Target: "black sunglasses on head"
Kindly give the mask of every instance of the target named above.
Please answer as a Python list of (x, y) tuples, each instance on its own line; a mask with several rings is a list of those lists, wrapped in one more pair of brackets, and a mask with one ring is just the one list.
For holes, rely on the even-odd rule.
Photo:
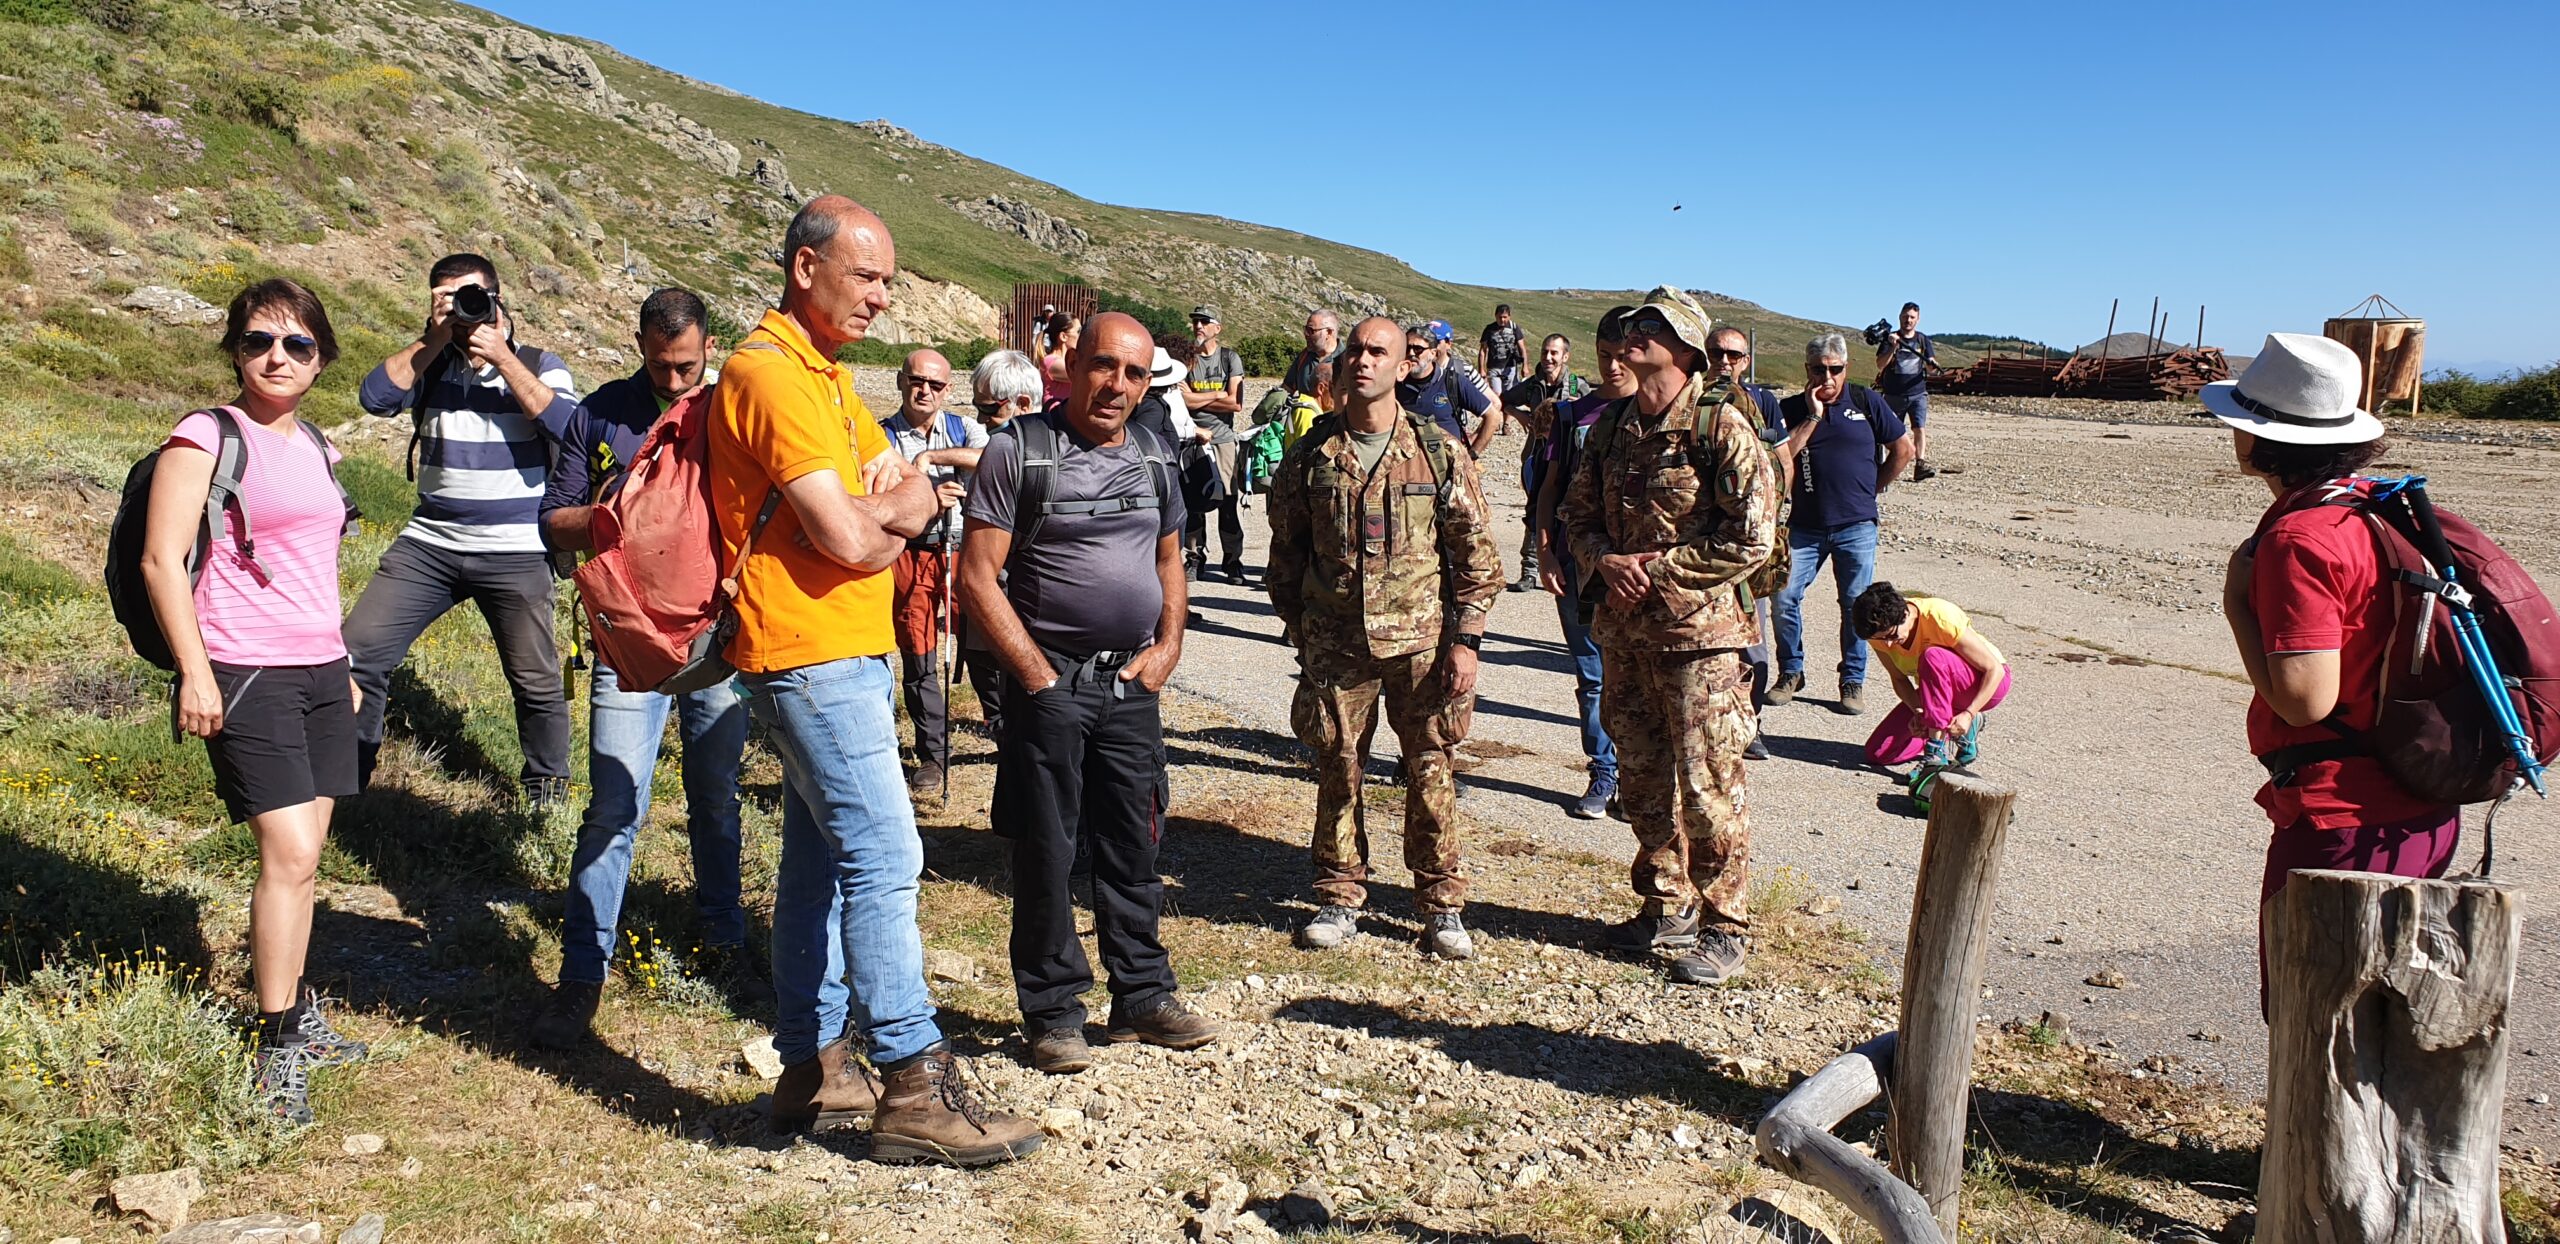
[(237, 354), (243, 358), (253, 358), (265, 356), (281, 341), (289, 358), (298, 363), (309, 364), (318, 357), (319, 348), (315, 338), (301, 334), (279, 335), (263, 331), (250, 331), (242, 334), (237, 344)]

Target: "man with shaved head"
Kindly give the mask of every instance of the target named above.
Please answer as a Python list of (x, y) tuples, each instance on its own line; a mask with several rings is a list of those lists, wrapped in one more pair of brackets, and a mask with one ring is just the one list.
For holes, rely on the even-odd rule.
[(924, 533), (908, 540), (895, 568), (894, 615), (902, 660), (904, 700), (913, 731), (916, 766), (909, 778), (909, 791), (918, 798), (939, 797), (948, 765), (947, 705), (939, 649), (954, 620), (951, 581), (961, 529), (960, 504), (988, 437), (984, 427), (945, 408), (953, 373), (948, 360), (936, 350), (920, 349), (909, 353), (896, 378), (902, 401), (898, 412), (881, 424), (898, 453), (925, 472), (942, 505)]
[(1064, 405), (1014, 420), (988, 443), (968, 499), (959, 589), (970, 619), (1008, 673), (991, 821), (1014, 844), (1011, 964), (1032, 1065), (1046, 1074), (1074, 1074), (1092, 1065), (1081, 996), (1094, 980), (1079, 940), (1069, 880), (1081, 841), (1091, 861), (1093, 925), (1112, 999), (1107, 1038), (1189, 1050), (1215, 1041), (1218, 1028), (1183, 1004), (1158, 930), (1163, 890), (1156, 864), (1167, 792), (1159, 695), (1180, 659), (1188, 606), (1181, 536), (1185, 509), (1169, 444), (1128, 417), (1149, 391), (1157, 348), (1145, 328), (1126, 314), (1106, 313), (1089, 320), (1068, 359), (1069, 398)]
[[(835, 360), (886, 309), (896, 250), (885, 224), (849, 198), (813, 198), (792, 220), (782, 246), (783, 298), (731, 356), (710, 408), (711, 500), (737, 588), (727, 651), (782, 762), (784, 805), (771, 939), (777, 1015), (775, 1046), (786, 1067), (772, 1094), (771, 1121), (777, 1131), (824, 1129), (871, 1115), (874, 1159), (981, 1165), (1029, 1154), (1043, 1139), (1036, 1123), (980, 1107), (938, 1026), (924, 979), (917, 902), (923, 855), (911, 804), (900, 782), (888, 656), (895, 648), (892, 566), (939, 512), (931, 483), (905, 463), (853, 390), (851, 368)], [(879, 1080), (852, 1057), (856, 1030)]]
[(1461, 918), (1467, 880), (1460, 857), (1452, 752), (1470, 727), (1480, 639), (1503, 577), (1474, 460), (1434, 420), (1399, 407), (1396, 385), (1411, 372), (1403, 330), (1384, 317), (1357, 324), (1336, 371), (1337, 411), (1317, 418), (1275, 471), (1270, 497), (1272, 538), (1266, 588), (1302, 663), (1291, 714), (1294, 729), (1316, 755), (1318, 798), (1312, 845), (1320, 910), (1299, 932), (1302, 946), (1329, 950), (1356, 935), (1370, 870), (1360, 778), (1380, 699), (1402, 748), (1407, 787), (1403, 851), (1422, 921), (1420, 950), (1439, 959), (1468, 960), (1475, 949)]
[(1288, 368), (1282, 385), (1293, 393), (1305, 396), (1317, 396), (1327, 387), (1322, 382), (1329, 379), (1341, 353), (1339, 316), (1331, 310), (1320, 309), (1308, 315), (1302, 330), (1305, 347)]

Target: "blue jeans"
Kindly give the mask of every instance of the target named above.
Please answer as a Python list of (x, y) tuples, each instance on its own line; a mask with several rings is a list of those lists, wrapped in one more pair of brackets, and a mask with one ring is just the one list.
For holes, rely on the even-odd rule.
[(574, 855), (563, 933), (562, 981), (601, 985), (611, 960), (636, 837), (650, 807), (653, 778), (671, 706), (678, 716), (696, 902), (703, 945), (742, 946), (747, 935), (741, 906), (739, 776), (747, 729), (747, 710), (728, 681), (681, 697), (620, 690), (613, 670), (598, 663), (593, 676), (590, 703), (590, 796)]
[(1825, 559), (1831, 562), (1840, 605), (1841, 660), (1838, 668), (1843, 684), (1864, 683), (1868, 646), (1855, 635), (1850, 618), (1851, 604), (1872, 582), (1876, 560), (1877, 522), (1867, 521), (1826, 529), (1791, 528), (1789, 539), (1792, 563), (1789, 583), (1775, 602), (1774, 618), (1780, 674), (1802, 674), (1805, 662), (1802, 628), (1802, 600)]
[(785, 796), (772, 937), (773, 981), (777, 997), (776, 1051), (786, 1065), (807, 1060), (839, 1035), (858, 1029), (863, 1051), (876, 1067), (919, 1055), (942, 1040), (924, 977), (917, 899), (924, 855), (899, 763), (892, 698), (899, 685), (886, 657), (847, 658), (779, 672), (744, 675), (755, 717), (766, 726), (783, 766)]
[(1616, 749), (1601, 720), (1602, 676), (1601, 653), (1587, 626), (1578, 622), (1578, 603), (1570, 597), (1556, 597), (1556, 605), (1563, 639), (1575, 666), (1576, 693), (1581, 723), (1581, 742), (1592, 777), (1616, 782), (1618, 767)]

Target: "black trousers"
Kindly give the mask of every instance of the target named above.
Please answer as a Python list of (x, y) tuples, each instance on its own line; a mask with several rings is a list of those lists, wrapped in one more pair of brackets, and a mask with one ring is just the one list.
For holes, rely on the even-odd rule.
[(1009, 954), (1025, 1029), (1032, 1034), (1085, 1023), (1086, 1011), (1080, 997), (1095, 981), (1076, 932), (1070, 880), (1080, 843), (1090, 851), (1095, 933), (1115, 1007), (1139, 1006), (1175, 988), (1175, 979), (1158, 932), (1163, 893), (1157, 863), (1167, 791), (1159, 699), (1135, 681), (1121, 681), (1116, 670), (1050, 653), (1061, 681), (1036, 696), (1008, 677), (991, 820), (997, 832), (1013, 839), (1014, 915)]
[(555, 587), (547, 555), (538, 552), (460, 553), (403, 536), (383, 553), (374, 576), (342, 626), (354, 678), (364, 697), (355, 722), (360, 785), (368, 785), (384, 738), (389, 683), (420, 635), (444, 614), (466, 602), (474, 603), (487, 620), (514, 702), (522, 761), (521, 781), (565, 781), (570, 777), (571, 723), (555, 629)]

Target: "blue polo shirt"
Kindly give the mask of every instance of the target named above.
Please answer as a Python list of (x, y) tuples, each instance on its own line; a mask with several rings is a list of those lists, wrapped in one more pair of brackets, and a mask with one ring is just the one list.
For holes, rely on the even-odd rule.
[(1926, 367), (1935, 365), (1933, 341), (1926, 333), (1915, 333), (1913, 339), (1899, 343), (1891, 357), (1878, 370), (1877, 387), (1897, 398), (1926, 391)]
[(1434, 375), (1419, 381), (1400, 381), (1395, 388), (1401, 407), (1435, 421), (1452, 439), (1467, 441), (1467, 431), (1458, 413), (1461, 409), (1480, 418), (1496, 403), (1496, 397), (1473, 370), (1452, 360)]
[[(1881, 395), (1862, 386), (1851, 386), (1827, 411), (1796, 461), (1791, 531), (1822, 531), (1877, 520), (1877, 479), (1885, 448), (1906, 435), (1908, 430)], [(1779, 405), (1787, 428), (1798, 428), (1811, 417), (1807, 394), (1785, 398)]]

